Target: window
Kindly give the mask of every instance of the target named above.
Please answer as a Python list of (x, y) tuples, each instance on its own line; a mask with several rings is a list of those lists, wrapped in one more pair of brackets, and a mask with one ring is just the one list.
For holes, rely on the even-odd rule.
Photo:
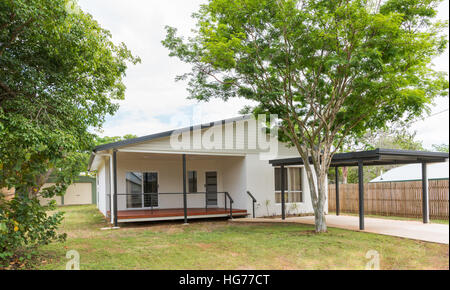
[(126, 178), (127, 208), (138, 208), (142, 207), (142, 173), (138, 172), (127, 172), (126, 174)]
[[(298, 167), (284, 167), (284, 178), (285, 200), (286, 203), (292, 203), (303, 202), (302, 179), (302, 168)], [(275, 168), (275, 199), (276, 203), (281, 203), (281, 168)]]
[(197, 192), (197, 172), (195, 171), (188, 171), (188, 183), (189, 181), (188, 187), (188, 191), (191, 193)]
[(126, 204), (127, 208), (158, 207), (158, 180), (156, 172), (126, 172)]

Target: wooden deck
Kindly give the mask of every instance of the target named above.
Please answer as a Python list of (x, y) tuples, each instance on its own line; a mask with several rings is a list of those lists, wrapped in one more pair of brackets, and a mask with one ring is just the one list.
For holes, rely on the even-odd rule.
[[(156, 209), (150, 210), (146, 209), (140, 210), (126, 210), (118, 211), (118, 222), (132, 222), (147, 221), (170, 220), (184, 219), (184, 208), (172, 208), (170, 209)], [(187, 208), (188, 219), (208, 218), (221, 217), (226, 217), (230, 215), (230, 210), (223, 208)], [(242, 209), (232, 209), (233, 217), (242, 216), (247, 216), (247, 211)]]

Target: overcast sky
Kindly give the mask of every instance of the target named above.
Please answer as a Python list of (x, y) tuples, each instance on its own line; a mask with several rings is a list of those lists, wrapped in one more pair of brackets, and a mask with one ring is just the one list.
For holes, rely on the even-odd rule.
[[(100, 135), (113, 136), (123, 135), (131, 133), (140, 136), (176, 128), (186, 126), (191, 119), (193, 113), (200, 114), (203, 122), (214, 121), (239, 116), (238, 111), (246, 104), (246, 100), (232, 99), (227, 102), (216, 100), (206, 103), (200, 103), (196, 101), (187, 99), (186, 82), (174, 82), (175, 76), (189, 71), (190, 67), (182, 63), (178, 59), (169, 57), (167, 49), (162, 46), (161, 41), (165, 36), (164, 26), (169, 25), (178, 28), (181, 35), (188, 35), (194, 26), (191, 14), (197, 11), (200, 4), (207, 1), (201, 0), (174, 0), (156, 1), (134, 0), (78, 0), (82, 10), (89, 13), (105, 28), (111, 31), (114, 43), (124, 42), (133, 53), (142, 59), (142, 63), (135, 66), (129, 66), (125, 80), (125, 84), (127, 88), (124, 101), (120, 101), (120, 110), (113, 116), (108, 118)], [(429, 149), (432, 144), (449, 143), (449, 98), (441, 98), (437, 100), (430, 116), (413, 124), (412, 129), (417, 131), (417, 137)], [(449, 54), (447, 49), (446, 53), (434, 61), (437, 69), (448, 73)], [(449, 0), (445, 0), (439, 8), (439, 18), (448, 20)]]

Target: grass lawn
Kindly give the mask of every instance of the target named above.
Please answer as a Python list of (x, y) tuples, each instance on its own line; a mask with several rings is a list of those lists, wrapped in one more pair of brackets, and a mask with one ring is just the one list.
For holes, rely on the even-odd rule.
[(77, 250), (80, 254), (80, 269), (87, 269), (364, 269), (368, 261), (365, 257), (368, 250), (379, 251), (382, 269), (449, 269), (449, 246), (380, 235), (330, 228), (327, 234), (314, 234), (312, 226), (293, 224), (252, 224), (230, 223), (225, 220), (194, 221), (187, 226), (177, 222), (126, 224), (117, 230), (99, 230), (107, 225), (103, 217), (94, 206), (73, 206), (60, 208), (67, 213), (61, 229), (69, 235), (66, 243), (56, 243), (42, 247), (40, 251), (40, 261), (35, 268), (42, 269), (64, 269), (68, 259), (64, 256), (68, 250)]
[[(422, 218), (405, 217), (387, 216), (375, 215), (365, 214), (365, 217), (377, 218), (384, 219), (404, 220), (414, 221), (418, 221), (422, 222)], [(449, 224), (449, 220), (442, 220), (430, 219), (430, 223), (441, 224)], [(342, 213), (341, 211), (340, 215), (357, 216), (359, 215), (355, 213)], [(330, 212), (327, 214), (331, 215), (335, 215), (337, 213), (333, 212)]]

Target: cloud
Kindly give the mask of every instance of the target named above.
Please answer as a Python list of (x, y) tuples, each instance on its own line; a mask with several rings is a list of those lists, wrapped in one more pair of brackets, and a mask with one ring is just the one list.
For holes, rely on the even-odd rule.
[[(108, 117), (101, 135), (117, 136), (132, 133), (140, 136), (163, 131), (189, 125), (193, 112), (201, 112), (203, 123), (237, 116), (240, 109), (250, 102), (239, 99), (235, 99), (224, 102), (220, 100), (213, 100), (207, 103), (198, 103), (194, 100), (187, 100), (186, 82), (174, 82), (175, 76), (189, 71), (190, 67), (177, 59), (168, 57), (168, 51), (161, 43), (165, 36), (164, 26), (169, 25), (177, 28), (181, 35), (189, 35), (195, 24), (191, 16), (207, 0), (169, 0), (165, 1), (119, 0), (79, 0), (79, 4), (83, 10), (89, 13), (105, 28), (111, 31), (114, 42), (124, 42), (133, 53), (142, 59), (142, 63), (128, 68), (125, 83), (127, 87), (125, 100), (120, 102), (120, 108), (115, 116)], [(411, 130), (417, 130), (417, 137), (429, 148), (436, 143), (448, 143), (448, 126), (449, 116), (447, 112), (414, 123)], [(449, 55), (448, 49), (443, 55), (433, 61), (437, 70), (448, 72)], [(439, 7), (438, 18), (448, 20), (449, 1), (445, 0)], [(440, 98), (433, 109), (433, 113), (449, 107), (448, 99)]]

